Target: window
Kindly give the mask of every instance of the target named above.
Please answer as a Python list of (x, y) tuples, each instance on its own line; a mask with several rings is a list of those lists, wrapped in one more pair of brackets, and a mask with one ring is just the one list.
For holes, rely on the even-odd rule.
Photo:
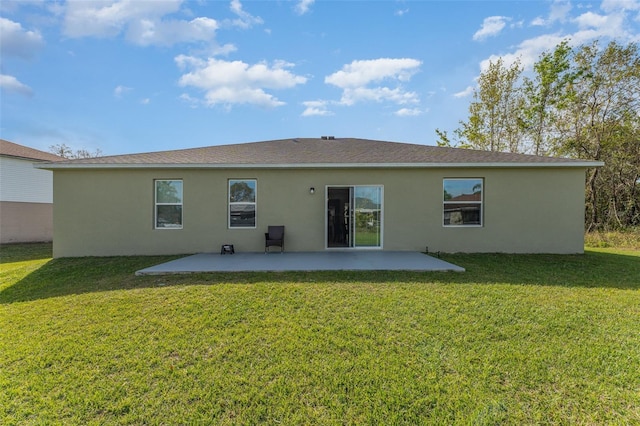
[(241, 180), (229, 180), (229, 228), (256, 228), (256, 180), (246, 179)]
[(482, 226), (483, 222), (483, 179), (479, 178), (467, 178), (463, 179), (443, 179), (443, 226)]
[(155, 229), (182, 229), (183, 224), (182, 220), (183, 188), (183, 184), (182, 180), (155, 180)]

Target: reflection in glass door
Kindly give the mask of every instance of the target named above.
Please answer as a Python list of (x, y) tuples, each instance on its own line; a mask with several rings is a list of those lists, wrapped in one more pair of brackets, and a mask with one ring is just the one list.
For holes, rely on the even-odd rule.
[(382, 187), (378, 186), (356, 186), (354, 189), (354, 208), (353, 212), (354, 216), (354, 247), (381, 247), (381, 228), (382, 196)]
[(382, 248), (382, 213), (383, 195), (381, 186), (342, 186), (340, 187), (328, 187), (327, 192), (327, 215), (327, 247), (332, 248), (346, 247), (365, 248)]
[(334, 248), (343, 248), (352, 246), (351, 218), (352, 214), (351, 209), (352, 204), (351, 201), (353, 197), (351, 187), (330, 187), (327, 191), (327, 247)]

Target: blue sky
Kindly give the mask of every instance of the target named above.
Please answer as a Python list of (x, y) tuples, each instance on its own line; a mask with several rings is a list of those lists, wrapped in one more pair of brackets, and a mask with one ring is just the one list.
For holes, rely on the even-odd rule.
[(624, 44), (640, 41), (640, 0), (568, 1), (206, 1), (144, 1), (136, 0), (18, 1), (3, 0), (0, 4), (1, 53), (0, 72), (0, 138), (47, 151), (50, 145), (65, 143), (73, 149), (101, 150), (105, 155), (184, 148), (295, 137), (355, 137), (434, 145), (436, 128), (452, 132), (467, 115), (475, 80), (489, 61), (502, 56), (508, 64), (517, 57), (528, 70), (541, 53), (567, 38), (574, 46), (600, 39), (604, 43), (614, 39)]

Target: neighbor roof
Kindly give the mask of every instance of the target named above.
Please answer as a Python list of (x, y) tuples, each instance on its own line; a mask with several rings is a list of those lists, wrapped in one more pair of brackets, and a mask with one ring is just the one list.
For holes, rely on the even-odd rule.
[(4, 156), (13, 157), (21, 159), (43, 161), (52, 162), (62, 160), (63, 158), (56, 155), (21, 145), (1, 139), (0, 140), (0, 155)]
[(554, 167), (590, 167), (603, 165), (597, 162), (570, 159), (432, 146), (351, 138), (326, 138), (297, 138), (167, 151), (99, 157), (64, 161), (38, 166), (49, 169), (80, 168), (292, 168), (344, 167), (522, 167), (528, 166), (533, 167), (549, 166)]

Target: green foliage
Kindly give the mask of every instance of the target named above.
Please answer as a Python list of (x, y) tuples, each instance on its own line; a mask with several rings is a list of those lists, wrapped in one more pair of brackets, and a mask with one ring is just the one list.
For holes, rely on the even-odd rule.
[(160, 180), (156, 182), (156, 188), (157, 192), (156, 197), (156, 201), (159, 203), (182, 203), (182, 183), (179, 181), (174, 181)]
[[(500, 59), (492, 62), (479, 78), (473, 101), (469, 107), (469, 118), (454, 132), (459, 139), (454, 145), (464, 148), (527, 153), (539, 155), (552, 155), (604, 162), (604, 167), (588, 169), (586, 184), (586, 214), (585, 221), (587, 230), (617, 230), (640, 225), (640, 113), (640, 52), (636, 43), (622, 46), (613, 41), (603, 48), (596, 42), (571, 49), (568, 41), (563, 41), (552, 51), (543, 53), (533, 68), (533, 78), (525, 77), (520, 81), (521, 69), (517, 62), (509, 67)], [(440, 139), (450, 145), (445, 132), (438, 130)]]
[(518, 60), (509, 66), (505, 65), (503, 59), (499, 58), (495, 61), (490, 62), (488, 68), (478, 77), (478, 89), (474, 91), (474, 100), (469, 107), (470, 116), (468, 122), (461, 122), (461, 127), (454, 132), (463, 141), (459, 147), (495, 151), (502, 151), (519, 152), (522, 136), (520, 112), (523, 108), (523, 100), (518, 82), (523, 70)]
[(617, 229), (640, 225), (640, 119), (640, 96), (640, 52), (636, 43), (624, 47), (612, 42), (603, 50), (595, 43), (582, 47), (575, 52), (574, 61), (581, 74), (568, 89), (572, 102), (564, 109), (561, 130), (564, 136), (557, 144), (557, 152), (574, 157), (604, 161), (605, 167), (589, 170), (587, 177), (587, 229)]
[(573, 84), (579, 73), (572, 71), (570, 61), (571, 49), (567, 41), (563, 41), (551, 52), (545, 52), (541, 55), (540, 59), (534, 66), (535, 75), (534, 80), (525, 78), (524, 83), (525, 107), (523, 124), (530, 141), (529, 152), (536, 155), (544, 155), (550, 152), (554, 145), (554, 138), (558, 136), (553, 127), (558, 119), (556, 111), (565, 107), (569, 97), (565, 88)]
[(135, 257), (50, 259), (50, 246), (2, 246), (0, 280), (0, 424), (321, 424), (635, 424), (640, 422), (640, 378), (640, 253), (600, 249), (581, 255), (445, 255), (446, 260), (465, 266), (466, 273), (367, 272), (271, 273), (226, 273), (137, 277), (133, 271), (167, 260), (171, 257)]
[(439, 139), (436, 142), (438, 147), (453, 147), (452, 142), (449, 137), (446, 131), (441, 130), (437, 128), (436, 129), (435, 131)]
[(247, 181), (232, 181), (230, 188), (230, 202), (255, 202), (255, 190), (251, 187)]

